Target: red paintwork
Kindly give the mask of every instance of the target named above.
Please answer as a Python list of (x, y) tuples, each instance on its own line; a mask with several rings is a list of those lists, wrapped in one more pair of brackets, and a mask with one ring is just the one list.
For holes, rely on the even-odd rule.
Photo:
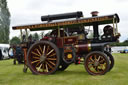
[(56, 38), (56, 44), (58, 48), (63, 48), (63, 38), (59, 37), (61, 38)]
[(76, 49), (77, 53), (85, 53), (89, 52), (89, 47), (88, 43), (84, 43), (84, 44), (75, 45), (75, 47), (77, 50)]
[(27, 48), (23, 48), (24, 54), (24, 62), (27, 66)]
[(74, 36), (70, 37), (64, 37), (64, 44), (73, 45), (73, 44), (77, 44), (78, 40), (78, 37)]
[(48, 40), (49, 38), (50, 37), (45, 37), (40, 40)]

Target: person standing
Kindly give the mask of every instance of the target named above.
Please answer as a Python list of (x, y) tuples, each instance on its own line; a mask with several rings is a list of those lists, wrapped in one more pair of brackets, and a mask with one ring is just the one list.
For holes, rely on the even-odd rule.
[(4, 59), (3, 58), (1, 48), (0, 51), (0, 60)]
[(106, 45), (105, 50), (106, 51), (110, 53), (112, 52), (111, 47), (110, 45)]

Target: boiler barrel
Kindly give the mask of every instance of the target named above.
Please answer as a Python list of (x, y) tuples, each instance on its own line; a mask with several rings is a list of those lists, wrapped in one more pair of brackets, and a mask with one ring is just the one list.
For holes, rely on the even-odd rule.
[(75, 46), (77, 53), (87, 53), (91, 51), (103, 51), (104, 49), (104, 45), (105, 47), (106, 43), (84, 43), (86, 44), (75, 45)]
[(51, 15), (41, 16), (41, 21), (49, 21), (62, 19), (73, 18), (78, 18), (83, 17), (83, 13), (81, 11), (77, 11), (77, 12), (68, 13), (60, 14)]

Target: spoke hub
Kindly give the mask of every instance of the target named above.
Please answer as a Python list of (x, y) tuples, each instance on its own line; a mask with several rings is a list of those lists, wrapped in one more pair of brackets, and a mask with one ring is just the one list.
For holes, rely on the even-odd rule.
[(45, 55), (41, 55), (43, 56), (40, 56), (40, 62), (42, 62), (42, 63), (46, 60), (46, 56)]
[(99, 66), (100, 63), (97, 61), (95, 61), (94, 64), (94, 66)]

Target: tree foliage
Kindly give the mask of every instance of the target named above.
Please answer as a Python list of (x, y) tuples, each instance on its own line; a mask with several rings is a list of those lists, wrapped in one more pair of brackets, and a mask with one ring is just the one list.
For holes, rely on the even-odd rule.
[(124, 41), (119, 43), (119, 42), (112, 43), (111, 45), (114, 46), (128, 46), (128, 39), (124, 40)]
[(43, 38), (44, 36), (44, 32), (41, 32), (40, 34), (40, 38)]
[(34, 41), (38, 41), (39, 40), (39, 36), (38, 33), (34, 33), (33, 35), (32, 33), (32, 37)]
[(10, 32), (9, 33), (10, 19), (10, 13), (7, 6), (7, 1), (5, 0), (0, 0), (0, 43), (8, 43), (9, 41), (9, 34)]
[(17, 36), (13, 37), (10, 41), (10, 44), (16, 45), (14, 44), (20, 44), (20, 40), (19, 37), (15, 37)]

